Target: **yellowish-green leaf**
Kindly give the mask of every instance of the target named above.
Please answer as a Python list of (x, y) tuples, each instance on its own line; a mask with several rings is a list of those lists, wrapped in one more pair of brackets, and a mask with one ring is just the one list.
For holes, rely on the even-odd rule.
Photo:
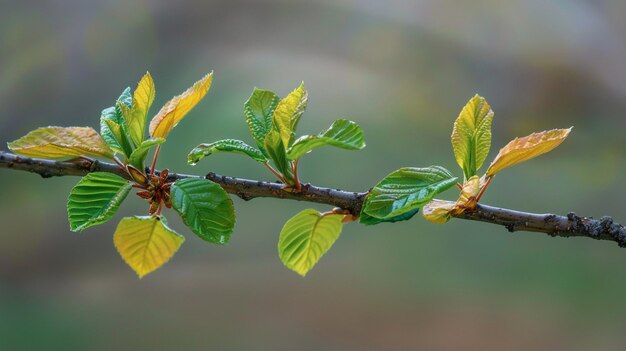
[(212, 82), (213, 71), (204, 77), (183, 93), (175, 97), (164, 105), (151, 122), (149, 128), (150, 134), (153, 138), (160, 137), (165, 138), (168, 134), (193, 107), (200, 102), (209, 90)]
[(265, 140), (264, 147), (267, 153), (276, 169), (281, 173), (287, 182), (291, 184), (293, 180), (293, 174), (291, 164), (287, 158), (286, 151), (281, 139), (280, 134), (277, 130), (273, 128), (266, 136)]
[(451, 139), (456, 161), (462, 169), (466, 179), (476, 175), (488, 155), (491, 145), (491, 126), (494, 114), (486, 100), (479, 95), (475, 95), (464, 107), (456, 121), (455, 121)]
[(309, 270), (315, 266), (319, 260), (330, 248), (340, 235), (343, 226), (342, 221), (345, 215), (333, 214), (326, 214), (324, 215), (313, 209), (307, 209), (294, 216), (286, 223), (281, 231), (278, 246), (279, 256), (284, 264), (289, 268), (301, 275), (305, 276)]
[(135, 147), (138, 147), (144, 139), (147, 114), (155, 98), (155, 88), (153, 80), (149, 72), (147, 72), (142, 78), (138, 84), (136, 89), (133, 94), (133, 100), (131, 109), (128, 114), (124, 114), (129, 131), (131, 139)]
[(145, 216), (137, 216), (133, 217), (127, 217), (121, 220), (114, 234), (114, 244), (120, 254), (126, 263), (137, 273), (140, 278), (162, 266), (172, 257), (182, 244), (185, 239), (168, 227), (165, 217)]
[(556, 129), (532, 134), (521, 138), (517, 138), (510, 142), (500, 150), (498, 154), (486, 172), (486, 177), (491, 177), (506, 168), (533, 158), (552, 150), (562, 143), (570, 133), (572, 128), (565, 129)]
[(30, 132), (25, 136), (8, 144), (8, 148), (15, 153), (25, 156), (32, 157), (37, 157), (49, 159), (63, 159), (81, 156), (89, 156), (111, 158), (113, 157), (113, 151), (93, 128), (85, 127), (42, 127)]
[(300, 118), (306, 107), (308, 96), (303, 83), (301, 85), (278, 103), (278, 105), (274, 111), (273, 121), (275, 126), (279, 132), (282, 141), (285, 148), (289, 147), (295, 135), (295, 130)]
[(443, 224), (449, 221), (451, 217), (451, 212), (455, 207), (455, 202), (435, 199), (425, 205), (422, 209), (424, 218), (433, 223), (439, 224)]

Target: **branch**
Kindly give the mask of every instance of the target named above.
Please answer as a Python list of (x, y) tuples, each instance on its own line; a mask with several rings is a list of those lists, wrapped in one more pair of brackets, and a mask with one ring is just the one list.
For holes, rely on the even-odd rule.
[[(540, 232), (555, 237), (585, 237), (600, 240), (614, 241), (621, 247), (626, 247), (626, 228), (609, 217), (603, 217), (597, 220), (587, 217), (580, 217), (573, 213), (563, 216), (552, 214), (536, 214), (500, 208), (480, 204), (473, 210), (455, 217), (461, 219), (485, 222), (503, 226), (511, 232), (519, 231)], [(350, 192), (334, 189), (319, 187), (309, 184), (303, 184), (301, 192), (294, 192), (283, 189), (283, 183), (260, 181), (218, 175), (212, 172), (203, 177), (221, 185), (226, 191), (247, 201), (259, 197), (267, 197), (327, 204), (344, 209), (355, 215), (359, 214), (367, 192)], [(65, 161), (56, 161), (24, 157), (0, 150), (0, 167), (36, 173), (45, 178), (56, 176), (83, 176), (91, 172), (109, 172), (128, 179), (127, 174), (114, 164), (85, 158), (81, 158)], [(202, 176), (170, 173), (168, 181), (187, 178), (198, 178)]]

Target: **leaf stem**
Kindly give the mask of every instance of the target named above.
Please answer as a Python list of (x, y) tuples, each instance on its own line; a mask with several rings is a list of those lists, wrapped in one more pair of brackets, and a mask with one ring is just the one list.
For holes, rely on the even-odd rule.
[(297, 159), (293, 161), (292, 162), (292, 170), (294, 177), (294, 188), (295, 192), (300, 192), (302, 191), (302, 187), (299, 179), (298, 172), (298, 164), (299, 160)]
[(159, 154), (161, 146), (160, 144), (156, 147), (151, 167), (151, 176), (154, 175), (155, 171), (156, 164)]
[(279, 179), (283, 184), (288, 185), (284, 177), (270, 165), (268, 165), (270, 164), (266, 162), (262, 164)]
[(492, 179), (492, 177), (488, 177), (484, 185), (480, 191), (476, 199), (477, 204), (478, 203), (482, 197), (485, 191), (488, 187)]

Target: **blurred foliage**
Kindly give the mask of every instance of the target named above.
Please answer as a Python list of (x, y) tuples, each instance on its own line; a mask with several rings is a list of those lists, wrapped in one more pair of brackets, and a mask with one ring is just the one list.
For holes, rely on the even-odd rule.
[[(213, 89), (169, 137), (158, 164), (179, 172), (213, 172), (268, 180), (268, 171), (244, 158), (216, 155), (193, 168), (186, 164), (186, 153), (200, 142), (225, 138), (247, 139), (243, 107), (252, 87), (271, 87), (284, 97), (295, 81), (304, 80), (310, 93), (307, 115), (298, 128), (311, 135), (340, 116), (358, 122), (365, 132), (369, 147), (356, 153), (336, 153), (324, 148), (304, 158), (299, 167), (303, 179), (319, 185), (363, 191), (398, 167), (438, 164), (455, 170), (449, 142), (450, 126), (468, 97), (476, 93), (488, 98), (495, 113), (493, 145), (505, 145), (512, 137), (574, 124), (569, 140), (550, 155), (502, 172), (483, 198), (483, 202), (527, 211), (606, 215), (626, 221), (624, 204), (626, 80), (626, 3), (620, 0), (591, 1), (404, 1), (240, 2), (166, 1), (44, 2), (10, 0), (0, 3), (0, 142), (13, 140), (42, 125), (96, 125), (101, 110), (148, 69), (157, 79), (156, 107), (207, 70), (216, 70)], [(626, 304), (621, 297), (626, 281), (619, 273), (626, 253), (613, 244), (582, 239), (555, 239), (532, 233), (510, 234), (493, 225), (455, 221), (439, 227), (420, 219), (376, 226), (349, 225), (323, 262), (304, 280), (284, 268), (276, 255), (276, 243), (282, 222), (310, 205), (273, 199), (235, 200), (238, 222), (228, 248), (206, 245), (186, 231), (188, 242), (159, 274), (138, 281), (112, 249), (114, 222), (76, 234), (69, 231), (65, 210), (66, 194), (78, 180), (69, 177), (43, 180), (34, 175), (2, 171), (0, 205), (0, 349), (34, 349), (192, 348), (289, 350), (293, 349), (396, 350), (422, 348), (515, 349), (623, 350), (626, 343), (621, 327), (626, 321)], [(146, 210), (144, 202), (129, 198), (116, 217)], [(171, 226), (183, 227), (172, 215)]]

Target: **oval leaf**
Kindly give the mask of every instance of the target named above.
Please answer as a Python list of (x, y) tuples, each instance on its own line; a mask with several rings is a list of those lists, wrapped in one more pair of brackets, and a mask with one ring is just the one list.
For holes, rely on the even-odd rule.
[(183, 93), (175, 97), (165, 104), (157, 114), (151, 121), (149, 128), (150, 135), (154, 138), (159, 137), (166, 138), (168, 134), (180, 121), (206, 94), (209, 90), (212, 82), (213, 71), (204, 77)]
[(70, 226), (71, 231), (81, 231), (89, 227), (103, 223), (110, 219), (118, 209), (120, 205), (127, 196), (132, 186), (130, 182), (112, 173), (97, 172), (90, 173), (83, 177), (72, 190), (69, 196), (67, 204), (67, 209)]
[(286, 223), (281, 231), (278, 246), (279, 257), (286, 266), (304, 277), (309, 270), (313, 268), (319, 260), (330, 248), (340, 235), (343, 226), (342, 221), (345, 215), (335, 214), (322, 214), (313, 209), (307, 209), (294, 216)]
[(141, 144), (144, 139), (147, 114), (155, 98), (155, 88), (153, 80), (149, 72), (147, 72), (142, 78), (139, 83), (133, 94), (132, 107), (129, 113), (125, 117), (131, 139), (134, 145), (137, 147)]
[(445, 168), (438, 166), (433, 166), (425, 168), (402, 168), (393, 172), (387, 176), (371, 190), (366, 200), (363, 211), (369, 215), (381, 219), (387, 219), (401, 215), (414, 210), (429, 202), (437, 194), (453, 186), (456, 182), (457, 178), (453, 177)]
[(268, 90), (264, 90), (255, 88), (251, 96), (244, 104), (244, 113), (249, 130), (259, 147), (263, 148), (264, 141), (266, 136), (272, 128), (273, 116), (275, 110), (281, 98), (273, 92)]
[(465, 106), (462, 110), (454, 125), (451, 139), (456, 161), (463, 170), (466, 180), (476, 174), (484, 162), (489, 152), (491, 145), (491, 126), (494, 114), (486, 100), (479, 95), (475, 95)]
[(491, 177), (504, 169), (514, 165), (528, 160), (548, 152), (552, 150), (562, 143), (567, 137), (571, 131), (573, 127), (566, 129), (557, 129), (535, 133), (521, 138), (517, 138), (510, 142), (500, 150), (498, 154), (486, 172), (486, 177)]
[(274, 112), (273, 121), (279, 133), (284, 146), (286, 147), (290, 146), (293, 139), (298, 122), (306, 107), (308, 98), (308, 94), (304, 87), (303, 82), (300, 86), (279, 102)]
[(362, 211), (359, 217), (359, 223), (366, 225), (374, 225), (386, 222), (392, 223), (401, 221), (405, 221), (410, 219), (419, 212), (419, 208), (415, 208), (414, 210), (407, 212), (397, 216), (386, 219), (381, 219), (373, 217)]
[(217, 244), (226, 244), (229, 240), (235, 224), (235, 215), (233, 203), (231, 199), (221, 186), (207, 179), (195, 178), (191, 178), (177, 181), (171, 187), (171, 196), (172, 206), (180, 215), (186, 225), (197, 235), (202, 239)]
[(314, 149), (326, 145), (328, 145), (350, 150), (357, 150), (365, 147), (364, 133), (360, 127), (354, 122), (345, 119), (341, 119), (334, 122), (329, 129), (315, 136), (308, 135), (298, 138), (287, 151), (287, 157), (291, 160), (295, 160)]
[(37, 157), (49, 159), (62, 159), (83, 156), (90, 156), (112, 158), (113, 152), (102, 138), (94, 129), (87, 127), (43, 127), (30, 132), (25, 136), (15, 141), (8, 143), (9, 149), (17, 154), (30, 157)]
[(155, 146), (163, 143), (166, 139), (162, 138), (149, 138), (151, 139), (144, 140), (132, 153), (128, 159), (130, 164), (137, 168), (142, 169), (143, 168), (143, 164), (148, 153), (151, 148)]
[(126, 263), (137, 273), (140, 278), (162, 266), (170, 259), (186, 239), (168, 227), (165, 217), (146, 216), (124, 217), (120, 222), (114, 234), (114, 244), (120, 254)]
[(259, 162), (263, 162), (264, 163), (268, 161), (261, 151), (255, 148), (254, 148), (242, 141), (233, 139), (224, 139), (226, 140), (221, 140), (208, 144), (201, 144), (194, 148), (188, 155), (188, 164), (193, 165), (197, 164), (198, 161), (207, 156), (219, 151), (224, 152), (230, 152), (244, 154)]

